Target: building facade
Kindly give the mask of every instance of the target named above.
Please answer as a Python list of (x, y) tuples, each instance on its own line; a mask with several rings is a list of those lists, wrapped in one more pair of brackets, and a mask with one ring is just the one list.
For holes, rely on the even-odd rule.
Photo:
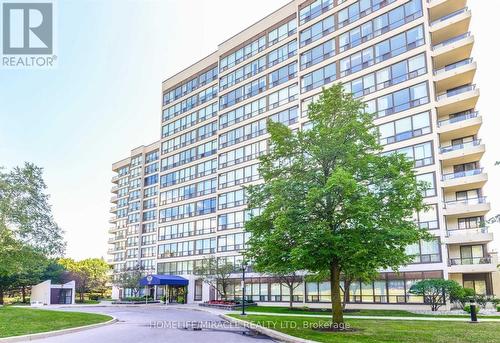
[[(468, 31), (471, 15), (464, 0), (294, 0), (221, 44), (215, 52), (163, 82), (163, 92), (160, 140), (152, 145), (133, 150), (130, 157), (114, 164), (113, 191), (111, 254), (115, 273), (140, 264), (153, 273), (182, 275), (190, 279), (190, 300), (206, 300), (214, 297), (192, 274), (194, 267), (210, 254), (239, 266), (248, 235), (243, 229), (245, 220), (249, 217), (243, 185), (259, 182), (258, 159), (267, 150), (266, 120), (270, 118), (296, 129), (308, 128), (307, 107), (325, 87), (341, 82), (356, 97), (367, 103), (367, 111), (374, 113), (385, 153), (401, 152), (414, 161), (417, 178), (431, 184), (424, 197), (430, 211), (415, 214), (415, 220), (436, 238), (408, 247), (408, 253), (416, 256), (413, 263), (401, 269), (399, 274), (381, 270), (380, 279), (371, 283), (354, 283), (349, 290), (351, 303), (382, 304), (420, 304), (423, 300), (408, 293), (409, 286), (420, 279), (442, 277), (454, 280), (481, 293), (500, 295), (500, 278), (496, 269), (497, 258), (488, 245), (494, 238), (484, 221), (490, 206), (482, 190), (488, 178), (480, 163), (485, 149), (478, 135), (483, 118), (476, 108), (480, 92), (473, 82), (477, 63), (470, 57), (475, 37)], [(251, 273), (246, 285), (246, 293), (252, 300), (272, 302), (288, 301), (287, 290), (271, 277)], [(296, 302), (319, 303), (329, 301), (329, 283), (302, 282), (294, 296)], [(240, 275), (235, 272), (235, 282), (230, 292), (233, 297), (241, 297)]]

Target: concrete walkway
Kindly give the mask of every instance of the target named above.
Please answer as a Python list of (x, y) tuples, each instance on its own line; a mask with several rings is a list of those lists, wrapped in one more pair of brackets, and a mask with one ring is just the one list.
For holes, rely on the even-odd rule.
[[(360, 319), (395, 320), (430, 321), (451, 321), (466, 322), (470, 321), (469, 317), (460, 318), (439, 316), (437, 315), (434, 317), (411, 317), (373, 316), (351, 315), (344, 315), (344, 318), (349, 319)], [(292, 314), (280, 313), (258, 312), (246, 311), (246, 314), (256, 315), (271, 316), (279, 316), (302, 317), (327, 318), (331, 318), (331, 315), (309, 314)], [(477, 320), (483, 322), (500, 322), (500, 318), (488, 318), (482, 317)], [(240, 314), (240, 312), (227, 312), (224, 314)]]

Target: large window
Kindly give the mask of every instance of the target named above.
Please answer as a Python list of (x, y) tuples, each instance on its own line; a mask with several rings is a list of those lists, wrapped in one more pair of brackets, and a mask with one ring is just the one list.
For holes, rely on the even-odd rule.
[(219, 189), (222, 189), (241, 184), (258, 180), (260, 177), (258, 170), (259, 164), (255, 164), (249, 166), (243, 167), (219, 174), (218, 185)]
[(221, 110), (233, 105), (241, 101), (257, 95), (265, 90), (267, 82), (266, 77), (262, 77), (257, 80), (255, 80), (244, 85), (221, 96), (219, 102), (219, 106)]
[(266, 57), (265, 56), (253, 61), (220, 78), (219, 85), (221, 91), (232, 86), (261, 72), (266, 69)]
[(335, 25), (334, 16), (332, 15), (315, 24), (308, 28), (301, 31), (300, 34), (300, 48), (311, 43), (329, 34), (334, 31)]
[(241, 163), (247, 161), (255, 159), (261, 156), (266, 153), (267, 149), (267, 144), (266, 140), (262, 140), (262, 141), (250, 144), (227, 152), (223, 153), (219, 155), (219, 168), (224, 168)]
[(242, 232), (243, 233), (238, 233), (218, 236), (218, 251), (221, 252), (239, 250), (245, 249), (245, 244), (248, 240), (251, 234)]
[(428, 241), (422, 240), (418, 243), (407, 246), (406, 250), (406, 254), (410, 256), (414, 256), (412, 263), (430, 263), (441, 262), (441, 255), (440, 242), (438, 238), (433, 239)]
[(425, 43), (424, 39), (423, 26), (421, 25), (416, 27), (377, 44), (364, 49), (340, 60), (340, 76), (343, 77), (367, 68), (375, 64), (396, 56), (422, 45)]
[(217, 178), (207, 179), (209, 180), (200, 181), (196, 183), (173, 189), (160, 193), (160, 205), (168, 204), (189, 199), (210, 194), (216, 191)]
[(266, 133), (266, 119), (262, 119), (245, 125), (229, 131), (220, 135), (219, 138), (219, 144), (220, 148), (224, 148), (238, 143), (247, 140), (257, 137)]
[(175, 167), (206, 157), (208, 157), (216, 153), (217, 147), (217, 141), (215, 140), (183, 151), (163, 159), (162, 158), (161, 165), (162, 171), (171, 168)]
[(271, 88), (275, 87), (292, 79), (296, 76), (297, 70), (297, 62), (294, 62), (290, 64), (282, 67), (274, 71), (269, 74), (269, 88)]
[(390, 66), (369, 74), (363, 76), (343, 84), (345, 90), (352, 93), (355, 98), (363, 96), (403, 82), (425, 74), (427, 71), (425, 59), (425, 52), (414, 57), (394, 64)]
[(386, 152), (383, 153), (383, 155), (387, 155), (391, 154), (396, 153), (404, 154), (408, 159), (414, 161), (415, 168), (421, 167), (434, 164), (434, 159), (433, 155), (432, 142), (428, 142), (410, 146), (404, 147), (399, 149)]
[[(379, 141), (381, 145), (389, 144), (417, 137), (431, 132), (430, 116), (430, 112), (425, 112), (404, 118), (378, 126), (379, 134)], [(429, 156), (429, 150), (425, 155)], [(410, 153), (412, 151), (404, 151)], [(420, 153), (423, 151), (417, 151)]]
[(383, 117), (425, 104), (429, 102), (427, 83), (424, 82), (408, 88), (405, 88), (397, 91), (366, 102), (366, 112), (375, 114), (377, 118)]
[(341, 28), (371, 13), (395, 1), (396, 0), (359, 0), (342, 10), (338, 12), (338, 28)]
[(334, 4), (334, 0), (317, 0), (299, 10), (299, 24), (301, 25), (319, 16), (323, 13), (333, 8)]
[(301, 92), (304, 93), (332, 82), (336, 79), (336, 63), (333, 63), (326, 66), (316, 70), (302, 77), (301, 82)]
[(296, 32), (297, 26), (296, 18), (293, 18), (293, 19), (269, 32), (268, 35), (268, 46), (271, 46), (286, 38), (290, 36)]
[(257, 38), (251, 42), (240, 48), (236, 51), (220, 59), (220, 63), (219, 65), (220, 71), (223, 71), (234, 66), (255, 55), (266, 48), (266, 36), (262, 36)]
[(427, 188), (426, 189), (423, 193), (424, 198), (425, 197), (429, 197), (434, 196), (438, 193), (436, 193), (435, 176), (434, 172), (430, 173), (422, 174), (416, 176), (417, 181), (422, 182), (424, 182)]
[(277, 64), (286, 60), (291, 57), (295, 56), (297, 52), (297, 42), (298, 41), (294, 40), (272, 51), (268, 54), (268, 64), (267, 62), (268, 67), (271, 67)]
[(300, 66), (301, 70), (308, 68), (325, 60), (335, 55), (335, 39), (331, 39), (305, 52), (300, 55)]
[(247, 104), (220, 115), (219, 120), (219, 125), (221, 129), (232, 125), (246, 119), (252, 118), (252, 117), (262, 113), (266, 110), (266, 98), (265, 97), (255, 100)]
[(239, 189), (234, 191), (223, 193), (218, 196), (218, 209), (223, 209), (235, 207), (244, 205), (246, 204), (246, 200), (245, 193), (244, 189)]
[(216, 198), (211, 198), (209, 199), (201, 200), (197, 202), (194, 202), (178, 206), (162, 209), (159, 212), (159, 222), (166, 222), (174, 220), (212, 213), (214, 213), (216, 209)]
[(192, 180), (196, 178), (201, 177), (212, 174), (216, 173), (217, 163), (217, 159), (215, 159), (204, 162), (163, 175), (160, 178), (160, 184), (162, 188), (174, 185), (180, 183)]

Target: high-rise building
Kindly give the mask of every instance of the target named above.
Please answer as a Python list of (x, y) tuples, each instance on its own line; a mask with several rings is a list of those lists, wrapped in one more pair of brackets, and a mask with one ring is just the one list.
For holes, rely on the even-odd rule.
[[(408, 253), (415, 256), (413, 263), (401, 269), (400, 273), (381, 271), (379, 280), (368, 283), (355, 282), (350, 287), (349, 301), (353, 303), (419, 305), (424, 299), (409, 294), (408, 289), (416, 281), (425, 278), (442, 278), (452, 279), (483, 294), (500, 294), (500, 282), (496, 256), (487, 246), (494, 238), (484, 221), (490, 206), (482, 191), (488, 176), (480, 164), (485, 148), (478, 135), (483, 118), (476, 109), (480, 91), (473, 82), (477, 64), (470, 55), (475, 40), (469, 31), (471, 15), (464, 0), (296, 0), (291, 2), (219, 45), (216, 51), (163, 82), (163, 99), (160, 142), (133, 150), (130, 157), (114, 164), (113, 213), (112, 262), (117, 273), (140, 263), (153, 274), (179, 274), (189, 280), (189, 301), (206, 300), (215, 296), (191, 273), (203, 258), (212, 255), (238, 265), (248, 237), (243, 228), (246, 217), (244, 185), (259, 182), (258, 157), (266, 152), (266, 120), (270, 118), (298, 130), (308, 126), (307, 109), (324, 87), (341, 82), (354, 96), (366, 102), (368, 111), (374, 113), (384, 153), (401, 152), (414, 161), (417, 178), (432, 185), (425, 193), (425, 202), (431, 206), (429, 211), (415, 214), (415, 220), (436, 238), (408, 247)], [(288, 301), (287, 289), (271, 277), (251, 273), (245, 288), (249, 299), (266, 302)], [(294, 301), (316, 303), (329, 301), (329, 287), (327, 282), (304, 282), (295, 290)], [(240, 275), (236, 273), (234, 283), (229, 291), (230, 297), (241, 297)]]

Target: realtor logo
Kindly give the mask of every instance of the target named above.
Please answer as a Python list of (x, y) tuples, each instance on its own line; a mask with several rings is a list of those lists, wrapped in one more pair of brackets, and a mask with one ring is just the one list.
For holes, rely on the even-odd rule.
[(3, 55), (51, 55), (53, 52), (53, 3), (3, 3), (2, 13), (3, 25)]

